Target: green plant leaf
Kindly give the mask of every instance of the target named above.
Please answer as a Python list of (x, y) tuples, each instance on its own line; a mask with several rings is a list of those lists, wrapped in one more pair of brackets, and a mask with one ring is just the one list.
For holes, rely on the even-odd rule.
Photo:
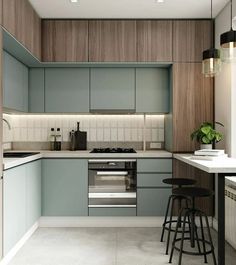
[(206, 136), (210, 141), (213, 141), (215, 137), (215, 132), (214, 131), (210, 131)]
[(202, 143), (206, 144), (210, 144), (211, 142), (205, 135), (204, 138), (203, 136), (201, 140), (202, 142)]
[(201, 131), (206, 135), (210, 132), (212, 128), (210, 128), (212, 127), (208, 125), (206, 126), (201, 128)]

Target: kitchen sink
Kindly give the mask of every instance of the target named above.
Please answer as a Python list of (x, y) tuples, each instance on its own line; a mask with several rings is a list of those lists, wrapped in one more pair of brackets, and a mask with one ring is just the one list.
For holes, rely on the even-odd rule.
[(34, 155), (39, 154), (38, 152), (5, 152), (4, 154), (3, 152), (3, 157), (6, 158), (22, 158)]

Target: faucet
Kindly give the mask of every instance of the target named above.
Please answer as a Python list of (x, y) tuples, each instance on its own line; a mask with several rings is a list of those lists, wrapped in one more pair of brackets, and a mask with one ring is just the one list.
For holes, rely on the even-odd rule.
[(11, 126), (9, 122), (5, 119), (4, 118), (2, 119), (8, 126), (9, 130), (11, 130)]

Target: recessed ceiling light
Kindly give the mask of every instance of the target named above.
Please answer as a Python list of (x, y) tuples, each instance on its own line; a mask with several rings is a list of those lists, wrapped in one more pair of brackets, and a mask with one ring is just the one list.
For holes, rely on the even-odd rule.
[(155, 0), (156, 3), (164, 3), (164, 0)]
[(70, 0), (71, 3), (78, 3), (78, 0)]

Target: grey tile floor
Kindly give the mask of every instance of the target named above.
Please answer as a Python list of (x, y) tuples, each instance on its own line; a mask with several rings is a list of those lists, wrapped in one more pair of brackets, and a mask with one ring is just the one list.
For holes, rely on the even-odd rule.
[[(165, 255), (165, 244), (159, 241), (161, 232), (161, 228), (39, 228), (21, 249), (10, 263), (10, 265), (160, 265), (168, 264), (168, 256)], [(183, 255), (182, 265), (197, 265), (204, 264), (203, 258), (199, 257)], [(236, 251), (227, 244), (226, 253), (226, 265), (235, 265), (236, 255)], [(177, 264), (178, 253), (176, 252), (173, 260), (173, 264)], [(217, 236), (216, 232), (212, 231), (212, 235), (215, 241)], [(209, 264), (213, 264), (211, 256), (209, 256)]]

